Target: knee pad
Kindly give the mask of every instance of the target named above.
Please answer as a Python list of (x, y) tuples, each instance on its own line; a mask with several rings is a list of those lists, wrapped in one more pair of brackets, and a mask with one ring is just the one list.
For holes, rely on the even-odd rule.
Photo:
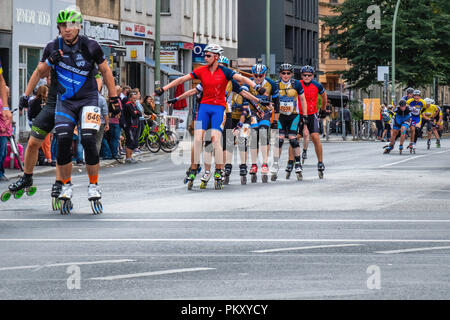
[(294, 139), (289, 139), (290, 146), (294, 149), (299, 148), (300, 146), (298, 141), (295, 137)]
[(82, 129), (81, 132), (81, 143), (83, 147), (85, 152), (86, 164), (91, 165), (95, 165), (99, 163), (99, 157), (96, 145), (96, 137), (97, 131), (92, 129)]
[(73, 139), (73, 135), (68, 133), (69, 132), (58, 132), (57, 135), (57, 141), (58, 145), (57, 152), (57, 161), (58, 165), (65, 165), (71, 162), (73, 153), (72, 147)]
[(281, 149), (284, 143), (284, 138), (282, 139), (283, 138), (279, 138), (279, 140), (278, 145), (280, 149)]

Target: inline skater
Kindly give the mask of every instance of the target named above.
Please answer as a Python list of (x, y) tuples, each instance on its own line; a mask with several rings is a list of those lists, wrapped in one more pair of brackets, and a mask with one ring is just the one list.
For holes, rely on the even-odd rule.
[(407, 101), (412, 98), (413, 98), (414, 94), (414, 91), (416, 91), (412, 88), (410, 87), (405, 90), (406, 94), (405, 96), (400, 99), (402, 99), (406, 101)]
[[(407, 100), (407, 104), (411, 110), (411, 118), (410, 143), (408, 147), (411, 153), (415, 153), (416, 149), (416, 144), (417, 140), (422, 134), (421, 125), (422, 127), (422, 118), (421, 113), (426, 106), (426, 102), (421, 98), (421, 94), (420, 90), (413, 90), (412, 96), (413, 97)], [(412, 88), (407, 88), (407, 94), (409, 94), (409, 90)]]
[(55, 114), (55, 128), (58, 144), (57, 163), (60, 167), (60, 173), (63, 186), (58, 199), (64, 201), (61, 205), (61, 214), (68, 214), (72, 208), (71, 198), (73, 193), (71, 181), (72, 161), (72, 139), (74, 127), (80, 124), (81, 142), (85, 151), (86, 161), (86, 169), (89, 177), (88, 196), (94, 214), (102, 213), (101, 196), (101, 189), (98, 184), (99, 158), (96, 146), (96, 134), (100, 127), (100, 109), (98, 105), (98, 89), (95, 75), (100, 71), (110, 94), (110, 103), (117, 105), (119, 99), (116, 95), (114, 78), (99, 44), (94, 40), (79, 34), (83, 20), (81, 13), (75, 9), (68, 8), (59, 12), (57, 19), (57, 26), (61, 36), (49, 43), (44, 50), (43, 57), (45, 63), (40, 65), (44, 74), (52, 69), (56, 72), (57, 92), (58, 96)]
[(422, 126), (423, 128), (426, 124), (427, 130), (427, 149), (430, 149), (431, 143), (431, 133), (433, 133), (436, 139), (436, 147), (440, 149), (440, 141), (436, 126), (436, 122), (435, 120), (436, 116), (439, 117), (439, 110), (436, 105), (432, 104), (432, 99), (428, 98), (425, 99), (426, 106), (422, 111), (423, 122)]
[[(279, 140), (274, 149), (274, 161), (271, 170), (271, 180), (276, 181), (279, 168), (279, 159), (281, 155), (282, 148), (286, 135), (294, 151), (295, 166), (295, 170), (298, 179), (301, 179), (301, 174), (302, 170), (300, 160), (300, 148), (297, 136), (298, 127), (301, 117), (299, 113), (299, 108), (302, 108), (303, 114), (307, 115), (307, 105), (302, 84), (297, 80), (293, 79), (293, 66), (284, 62), (279, 68), (281, 80), (277, 81), (280, 98), (280, 110), (275, 109), (274, 119), (272, 124), (272, 128), (277, 126), (279, 130)], [(289, 179), (290, 173), (294, 167), (294, 163), (289, 163), (286, 169), (286, 178)], [(304, 117), (303, 122), (308, 126), (308, 118)], [(298, 96), (300, 96), (301, 106), (298, 105)]]
[(203, 91), (203, 96), (195, 124), (194, 137), (194, 145), (195, 159), (192, 169), (196, 172), (198, 160), (200, 157), (201, 149), (204, 133), (211, 123), (212, 137), (212, 141), (214, 148), (216, 168), (214, 176), (215, 180), (215, 189), (223, 189), (223, 171), (224, 167), (223, 160), (223, 149), (221, 145), (221, 137), (226, 117), (224, 112), (226, 107), (225, 92), (229, 80), (234, 79), (240, 82), (246, 83), (255, 88), (263, 94), (264, 89), (254, 83), (250, 80), (223, 66), (219, 66), (218, 61), (223, 52), (223, 48), (215, 44), (208, 44), (204, 50), (207, 65), (196, 69), (191, 73), (177, 79), (162, 87), (156, 89), (154, 94), (159, 96), (169, 89), (190, 80), (199, 79), (202, 81)]
[(402, 155), (403, 145), (406, 137), (406, 133), (410, 125), (411, 119), (411, 108), (409, 107), (404, 99), (400, 99), (398, 107), (394, 111), (393, 124), (393, 128), (391, 136), (390, 143), (384, 147), (384, 154), (388, 154), (393, 149), (395, 144), (396, 138), (399, 132), (401, 133), (400, 140), (399, 151)]
[[(308, 65), (301, 68), (301, 74), (302, 80), (300, 81), (303, 87), (307, 105), (307, 111), (308, 125), (304, 125), (304, 123), (300, 121), (299, 129), (299, 133), (303, 133), (304, 140), (303, 143), (303, 152), (302, 156), (305, 160), (307, 153), (308, 141), (310, 136), (315, 148), (315, 150), (318, 160), (318, 167), (319, 177), (323, 179), (323, 172), (325, 168), (323, 161), (323, 151), (320, 139), (320, 133), (319, 118), (317, 112), (317, 103), (318, 95), (320, 94), (322, 98), (322, 105), (319, 113), (324, 115), (327, 103), (327, 95), (325, 90), (321, 84), (313, 79), (315, 71), (313, 67)], [(289, 159), (290, 163), (294, 163), (294, 156), (292, 148), (291, 146), (289, 149)]]
[(252, 66), (252, 80), (266, 89), (265, 93), (261, 96), (255, 89), (249, 89), (250, 93), (254, 95), (265, 103), (255, 103), (251, 100), (250, 107), (251, 114), (255, 115), (257, 122), (251, 125), (251, 140), (250, 145), (252, 164), (250, 171), (251, 176), (251, 180), (254, 184), (257, 180), (257, 168), (258, 151), (261, 150), (261, 153), (263, 162), (261, 168), (262, 182), (267, 184), (269, 171), (268, 163), (269, 149), (269, 131), (271, 124), (271, 120), (274, 108), (267, 104), (270, 100), (275, 105), (277, 110), (279, 109), (279, 93), (277, 83), (266, 77), (267, 67), (262, 64), (256, 64)]

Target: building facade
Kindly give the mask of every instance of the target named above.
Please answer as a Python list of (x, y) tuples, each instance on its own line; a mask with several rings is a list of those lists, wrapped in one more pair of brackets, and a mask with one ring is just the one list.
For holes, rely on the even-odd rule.
[(11, 50), (12, 44), (12, 7), (12, 0), (0, 0), (0, 4), (2, 8), (0, 12), (0, 58), (2, 62), (3, 70), (3, 75), (7, 84), (9, 82), (11, 75), (11, 66), (10, 66), (12, 54)]
[[(283, 63), (291, 63), (294, 67), (297, 74), (301, 67), (307, 64), (318, 68), (318, 0), (280, 0), (278, 1), (271, 1), (270, 8), (270, 48), (271, 56), (268, 65), (272, 74), (277, 73), (278, 66)], [(239, 43), (238, 56), (241, 58), (264, 58), (266, 49), (266, 33), (265, 29), (266, 13), (266, 8), (265, 1), (253, 0), (248, 0), (244, 1), (239, 1), (238, 8), (239, 12), (238, 29), (246, 31), (239, 33)]]

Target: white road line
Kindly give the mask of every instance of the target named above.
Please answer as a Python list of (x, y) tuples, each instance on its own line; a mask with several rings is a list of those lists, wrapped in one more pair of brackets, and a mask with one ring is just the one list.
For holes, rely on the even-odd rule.
[(0, 268), (0, 271), (11, 270), (33, 269), (39, 268), (50, 267), (68, 266), (71, 265), (88, 265), (97, 264), (118, 263), (129, 262), (133, 262), (136, 260), (125, 259), (122, 259), (118, 260), (103, 260), (99, 261), (81, 262), (77, 262), (59, 263), (55, 264), (37, 265), (20, 266), (10, 267), (6, 267)]
[(418, 219), (219, 219), (221, 218), (216, 219), (186, 218), (160, 219), (156, 218), (152, 219), (129, 218), (125, 219), (117, 218), (119, 219), (109, 218), (85, 218), (67, 219), (64, 217), (59, 218), (0, 218), (0, 222), (86, 222), (92, 223), (95, 222), (298, 222), (302, 223), (311, 222), (326, 223), (330, 222), (332, 223), (339, 222), (362, 223), (450, 223), (450, 220), (438, 219), (440, 220), (426, 219), (422, 220)]
[(152, 168), (148, 167), (144, 167), (146, 168), (140, 168), (128, 170), (117, 172), (112, 173), (112, 175), (121, 175), (130, 173), (138, 171), (146, 170), (150, 170)]
[(90, 280), (111, 280), (126, 279), (142, 277), (154, 276), (161, 275), (178, 273), (189, 272), (203, 271), (210, 270), (215, 270), (215, 268), (205, 268), (201, 267), (197, 268), (191, 268), (177, 269), (149, 272), (130, 274), (118, 275), (114, 276), (100, 277), (91, 278)]
[(382, 251), (377, 251), (374, 253), (387, 254), (393, 254), (400, 253), (415, 252), (424, 251), (437, 250), (441, 250), (450, 249), (450, 246), (441, 246), (439, 247), (428, 247), (418, 248), (402, 249), (398, 250)]
[(359, 246), (363, 246), (363, 244), (344, 244), (340, 245), (325, 245), (313, 246), (301, 247), (281, 248), (275, 249), (259, 250), (251, 251), (252, 252), (259, 253), (263, 253), (278, 252), (285, 251), (304, 250), (313, 249), (324, 248), (343, 247)]
[(437, 154), (445, 153), (450, 151), (450, 150), (444, 150), (446, 151), (441, 151), (427, 154), (410, 157), (406, 159), (391, 163), (380, 166), (378, 167), (381, 168), (387, 167), (391, 166), (408, 161), (423, 157), (432, 155)]
[(52, 238), (41, 238), (43, 239), (35, 238), (2, 238), (0, 242), (402, 242), (409, 243), (407, 242), (416, 243), (450, 243), (450, 239), (291, 239), (262, 239), (246, 238), (240, 239), (218, 238), (150, 238), (123, 238), (97, 239), (93, 238), (89, 239), (83, 238), (84, 239)]

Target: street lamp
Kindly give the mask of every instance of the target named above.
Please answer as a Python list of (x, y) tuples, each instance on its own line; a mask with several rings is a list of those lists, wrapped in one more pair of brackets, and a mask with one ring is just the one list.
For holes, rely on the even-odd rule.
[(391, 94), (393, 103), (395, 106), (396, 101), (394, 100), (396, 99), (395, 92), (395, 35), (396, 25), (397, 15), (400, 3), (401, 0), (397, 0), (396, 6), (395, 9), (393, 21), (392, 38), (392, 90)]

